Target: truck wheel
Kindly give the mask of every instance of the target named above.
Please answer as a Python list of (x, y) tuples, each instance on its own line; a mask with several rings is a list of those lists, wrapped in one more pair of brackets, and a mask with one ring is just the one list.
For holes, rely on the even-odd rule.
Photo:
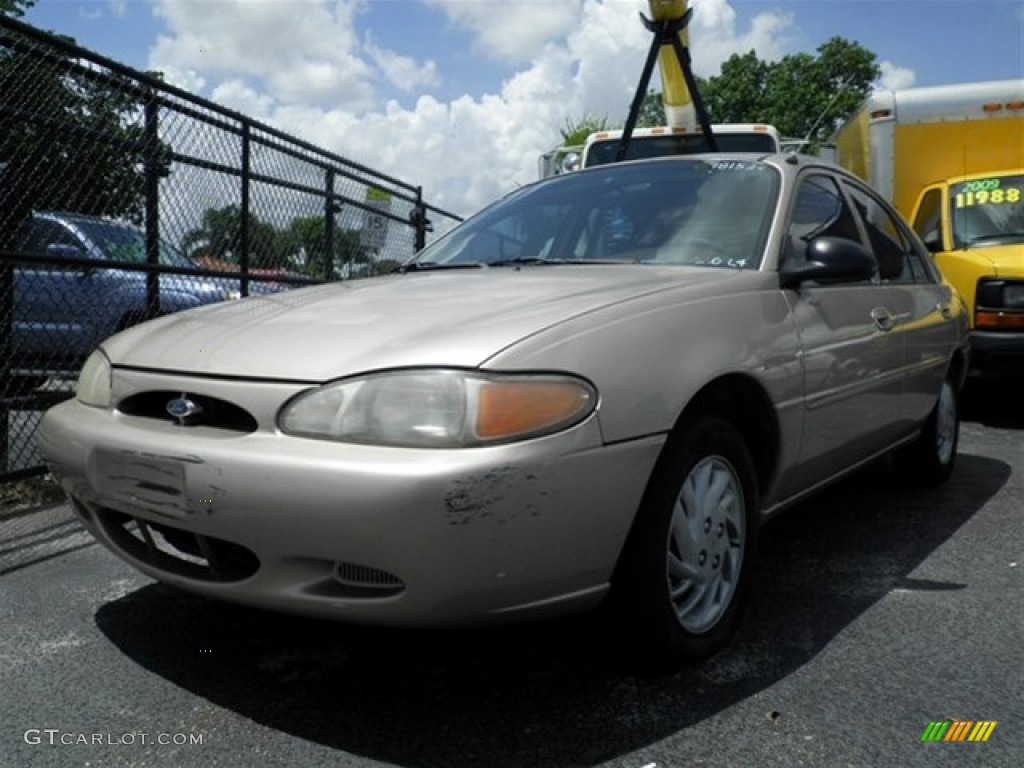
[(935, 407), (929, 416), (920, 435), (913, 443), (896, 451), (894, 457), (899, 473), (914, 482), (925, 485), (938, 485), (949, 477), (954, 467), (957, 451), (960, 419), (959, 414), (959, 396), (952, 376), (947, 376), (943, 381)]
[(685, 663), (707, 658), (725, 646), (736, 632), (749, 591), (756, 539), (758, 499), (753, 463), (745, 443), (730, 422), (709, 416), (671, 438), (652, 478), (617, 568), (610, 599), (618, 637), (627, 647), (641, 672), (668, 673)]

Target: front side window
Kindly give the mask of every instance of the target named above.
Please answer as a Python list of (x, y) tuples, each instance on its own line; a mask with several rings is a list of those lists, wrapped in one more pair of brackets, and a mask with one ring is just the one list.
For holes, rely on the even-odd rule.
[(788, 263), (800, 263), (806, 261), (808, 247), (811, 241), (819, 237), (837, 237), (861, 243), (861, 238), (853, 215), (833, 177), (823, 174), (811, 174), (802, 179), (795, 197), (785, 244), (784, 260)]
[(942, 240), (941, 225), (942, 197), (941, 188), (931, 188), (923, 195), (912, 225), (914, 230), (923, 241), (936, 250), (940, 249)]
[(558, 177), (518, 191), (473, 217), (420, 253), (406, 268), (470, 265), (500, 266), (527, 263), (596, 263), (606, 262), (749, 268), (757, 268), (761, 263), (767, 231), (777, 204), (779, 173), (772, 167), (753, 160), (688, 158), (671, 161), (608, 166)]

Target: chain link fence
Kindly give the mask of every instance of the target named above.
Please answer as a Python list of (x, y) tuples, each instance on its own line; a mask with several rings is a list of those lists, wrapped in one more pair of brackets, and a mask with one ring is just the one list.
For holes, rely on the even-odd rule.
[(425, 203), (420, 188), (324, 150), (162, 82), (157, 75), (141, 73), (9, 18), (0, 17), (0, 481), (42, 472), (33, 437), (43, 409), (70, 395), (77, 369), (97, 343), (118, 330), (151, 317), (214, 302), (326, 281), (356, 279), (390, 271), (424, 246), (432, 230), (447, 231), (460, 217)]

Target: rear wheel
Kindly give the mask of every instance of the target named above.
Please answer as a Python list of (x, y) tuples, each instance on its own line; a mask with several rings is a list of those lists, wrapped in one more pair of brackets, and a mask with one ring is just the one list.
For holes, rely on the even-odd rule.
[(894, 457), (901, 474), (916, 482), (927, 485), (936, 485), (946, 480), (953, 470), (957, 452), (960, 419), (959, 408), (959, 398), (955, 382), (951, 374), (943, 381), (937, 402), (917, 440), (896, 452)]
[(669, 672), (686, 662), (705, 658), (723, 648), (736, 632), (749, 588), (756, 537), (758, 499), (753, 464), (747, 447), (735, 429), (723, 419), (706, 418), (670, 439), (653, 477), (619, 563), (613, 587), (612, 604), (620, 636), (643, 671)]

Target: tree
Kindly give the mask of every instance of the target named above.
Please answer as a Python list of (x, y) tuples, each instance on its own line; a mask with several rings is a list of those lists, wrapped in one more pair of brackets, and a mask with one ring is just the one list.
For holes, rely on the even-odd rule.
[[(144, 207), (145, 175), (148, 170), (161, 175), (166, 172), (169, 152), (159, 141), (147, 145), (141, 112), (141, 93), (127, 79), (102, 70), (81, 66), (76, 56), (19, 33), (16, 29), (4, 28), (5, 35), (17, 44), (0, 46), (0, 117), (6, 129), (0, 133), (0, 164), (6, 164), (3, 212), (0, 216), (8, 221), (8, 230), (15, 228), (33, 210), (62, 210), (141, 221)], [(19, 17), (34, 4), (34, 0), (0, 0), (0, 16)], [(74, 44), (72, 39), (60, 36), (62, 42)]]
[[(788, 55), (776, 62), (762, 61), (753, 50), (743, 54), (734, 54), (722, 64), (720, 75), (695, 79), (712, 123), (759, 122), (775, 125), (784, 136), (807, 138), (813, 143), (819, 143), (829, 138), (843, 118), (857, 109), (880, 74), (875, 55), (857, 43), (834, 37), (817, 48), (816, 56), (804, 53)], [(665, 124), (665, 117), (660, 91), (650, 90), (643, 100), (636, 127), (651, 127)]]
[(22, 17), (26, 11), (35, 5), (36, 0), (0, 0), (0, 16), (4, 15), (15, 17)]
[(641, 105), (637, 120), (636, 127), (640, 128), (655, 127), (665, 125), (665, 113), (661, 93), (652, 89), (650, 89), (644, 98)]
[(587, 113), (577, 121), (573, 121), (567, 118), (561, 132), (564, 146), (582, 145), (591, 133), (602, 131), (611, 129), (607, 116), (600, 117)]
[[(211, 208), (204, 211), (201, 226), (186, 233), (182, 239), (183, 250), (191, 257), (224, 262), (237, 266), (240, 262), (241, 252), (242, 212), (238, 205), (233, 204), (219, 208)], [(250, 269), (279, 269), (286, 263), (286, 254), (282, 246), (280, 232), (270, 224), (262, 221), (253, 213), (249, 217), (248, 242), (249, 264)]]
[(368, 257), (360, 247), (360, 232), (356, 230), (343, 229), (335, 223), (332, 239), (332, 256), (333, 274), (326, 275), (327, 237), (326, 218), (322, 215), (297, 218), (291, 221), (288, 228), (281, 233), (280, 241), (287, 258), (292, 263), (300, 262), (304, 271), (308, 276), (317, 279), (332, 279), (341, 273), (344, 263), (368, 262)]
[(817, 48), (817, 56), (804, 53), (788, 55), (776, 62), (761, 61), (752, 50), (743, 55), (735, 54), (723, 63), (720, 75), (700, 81), (701, 92), (713, 122), (763, 122), (775, 125), (783, 135), (809, 139), (813, 144), (829, 139), (842, 118), (854, 111), (863, 100), (880, 73), (875, 55), (857, 43), (834, 37)]

